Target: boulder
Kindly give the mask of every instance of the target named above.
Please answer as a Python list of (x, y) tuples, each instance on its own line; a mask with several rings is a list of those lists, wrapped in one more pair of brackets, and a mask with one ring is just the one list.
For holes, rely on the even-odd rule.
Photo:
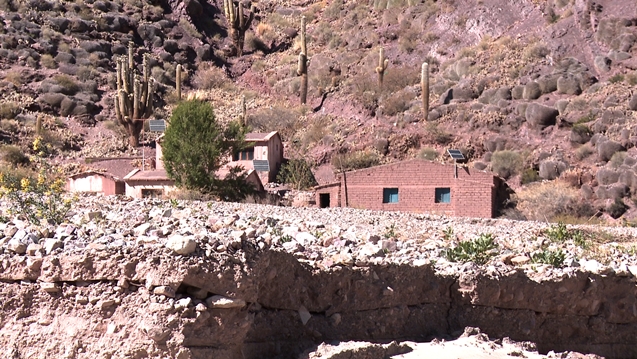
[(630, 110), (637, 111), (637, 93), (634, 93), (632, 97), (629, 102), (628, 107)]
[(176, 253), (182, 255), (187, 255), (193, 253), (196, 249), (196, 241), (192, 238), (180, 235), (174, 235), (168, 239), (165, 245), (167, 248), (171, 249)]
[(596, 56), (594, 60), (594, 64), (598, 71), (601, 73), (609, 72), (611, 68), (611, 63), (612, 63), (611, 59), (605, 56)]
[(598, 156), (601, 161), (609, 161), (616, 152), (620, 151), (624, 151), (627, 149), (619, 143), (609, 140), (601, 143), (597, 142), (597, 152)]
[(559, 113), (555, 108), (549, 107), (534, 103), (532, 103), (527, 106), (525, 113), (525, 117), (528, 122), (532, 125), (540, 128), (544, 128), (548, 126), (556, 124), (556, 119)]
[(582, 90), (579, 81), (575, 78), (571, 76), (561, 76), (557, 81), (557, 92), (559, 93), (571, 95), (577, 95), (581, 94)]
[(613, 170), (605, 168), (603, 168), (598, 170), (596, 176), (597, 180), (600, 185), (610, 185), (615, 183), (619, 180), (620, 174), (618, 171)]
[(536, 80), (539, 85), (542, 94), (547, 94), (553, 92), (557, 90), (557, 83), (558, 77), (554, 75), (544, 75)]
[(542, 92), (538, 83), (534, 81), (533, 81), (526, 84), (523, 91), (523, 99), (530, 100), (534, 100), (539, 98), (542, 94)]
[(567, 164), (561, 161), (555, 161), (548, 160), (540, 162), (539, 167), (539, 176), (543, 179), (548, 180), (552, 180), (557, 178), (568, 168)]
[(515, 99), (521, 99), (523, 98), (524, 88), (526, 87), (519, 85), (518, 86), (514, 86), (511, 91), (512, 98)]

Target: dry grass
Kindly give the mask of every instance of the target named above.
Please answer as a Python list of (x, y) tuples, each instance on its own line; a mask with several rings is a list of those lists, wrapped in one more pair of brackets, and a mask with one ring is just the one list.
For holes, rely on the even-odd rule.
[(17, 87), (20, 87), (22, 84), (22, 75), (17, 71), (15, 71), (11, 70), (13, 71), (8, 71), (5, 75), (4, 79), (9, 82), (13, 84)]
[(196, 72), (194, 76), (194, 84), (196, 88), (201, 90), (222, 89), (226, 88), (230, 84), (230, 80), (222, 69), (214, 66), (208, 67), (201, 66)]
[(561, 214), (568, 214), (572, 207), (579, 197), (578, 190), (563, 182), (559, 181), (532, 184), (522, 189), (515, 194), (514, 200), (517, 204), (517, 208), (524, 216), (530, 220), (546, 221)]

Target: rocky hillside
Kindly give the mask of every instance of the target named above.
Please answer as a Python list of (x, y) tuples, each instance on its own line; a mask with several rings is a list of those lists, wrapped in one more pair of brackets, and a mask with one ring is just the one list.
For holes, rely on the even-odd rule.
[[(243, 54), (237, 57), (221, 1), (162, 1), (150, 3), (143, 0), (65, 2), (14, 0), (1, 3), (3, 24), (0, 53), (1, 77), (0, 131), (5, 162), (25, 162), (16, 152), (29, 150), (37, 115), (44, 115), (45, 138), (51, 156), (59, 160), (130, 152), (114, 119), (115, 57), (126, 54), (129, 41), (134, 43), (134, 59), (140, 64), (144, 53), (150, 53), (151, 76), (156, 80), (155, 117), (165, 118), (175, 102), (175, 65), (185, 67), (184, 88), (212, 101), (221, 120), (236, 119), (241, 113), (240, 98), (246, 96), (248, 124), (256, 131), (280, 130), (288, 144), (288, 157), (304, 157), (314, 165), (318, 182), (332, 181), (335, 169), (354, 168), (419, 156), (446, 162), (445, 148), (460, 148), (469, 159), (469, 167), (492, 170), (504, 177), (517, 193), (518, 209), (509, 209), (504, 213), (515, 218), (545, 219), (601, 216), (608, 218), (633, 218), (637, 132), (634, 128), (637, 106), (637, 8), (631, 0), (469, 1), (450, 0), (290, 1), (256, 1), (243, 7), (255, 18), (247, 32)], [(301, 80), (296, 71), (300, 43), (300, 16), (307, 17), (309, 103), (300, 105)], [(426, 119), (421, 105), (420, 68), (425, 60), (430, 66), (430, 107)], [(380, 48), (388, 60), (381, 89), (376, 80)], [(539, 203), (546, 205), (538, 213), (529, 210)]]

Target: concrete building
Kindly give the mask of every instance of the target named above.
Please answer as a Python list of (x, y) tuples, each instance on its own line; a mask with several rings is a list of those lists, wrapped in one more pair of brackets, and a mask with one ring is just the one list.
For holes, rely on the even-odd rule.
[(340, 181), (315, 187), (317, 207), (350, 207), (376, 210), (422, 212), (459, 216), (492, 218), (496, 213), (500, 183), (500, 179), (490, 173), (460, 166), (441, 164), (419, 159), (405, 161), (342, 173)]
[(136, 198), (158, 197), (160, 198), (175, 190), (174, 180), (168, 178), (165, 170), (160, 170), (142, 171), (137, 168), (124, 177), (125, 185), (125, 195)]
[(66, 184), (66, 190), (72, 193), (76, 193), (80, 192), (85, 193), (101, 193), (105, 195), (110, 195), (125, 194), (125, 184), (123, 180), (118, 178), (111, 174), (103, 172), (87, 171), (68, 177)]

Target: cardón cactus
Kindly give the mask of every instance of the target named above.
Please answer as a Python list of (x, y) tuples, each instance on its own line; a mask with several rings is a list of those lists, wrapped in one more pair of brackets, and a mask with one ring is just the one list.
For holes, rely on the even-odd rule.
[(228, 24), (228, 30), (232, 41), (235, 47), (237, 56), (242, 56), (245, 39), (246, 30), (249, 29), (254, 18), (255, 8), (252, 4), (249, 15), (245, 15), (242, 3), (240, 1), (236, 7), (232, 0), (224, 0), (224, 11)]

